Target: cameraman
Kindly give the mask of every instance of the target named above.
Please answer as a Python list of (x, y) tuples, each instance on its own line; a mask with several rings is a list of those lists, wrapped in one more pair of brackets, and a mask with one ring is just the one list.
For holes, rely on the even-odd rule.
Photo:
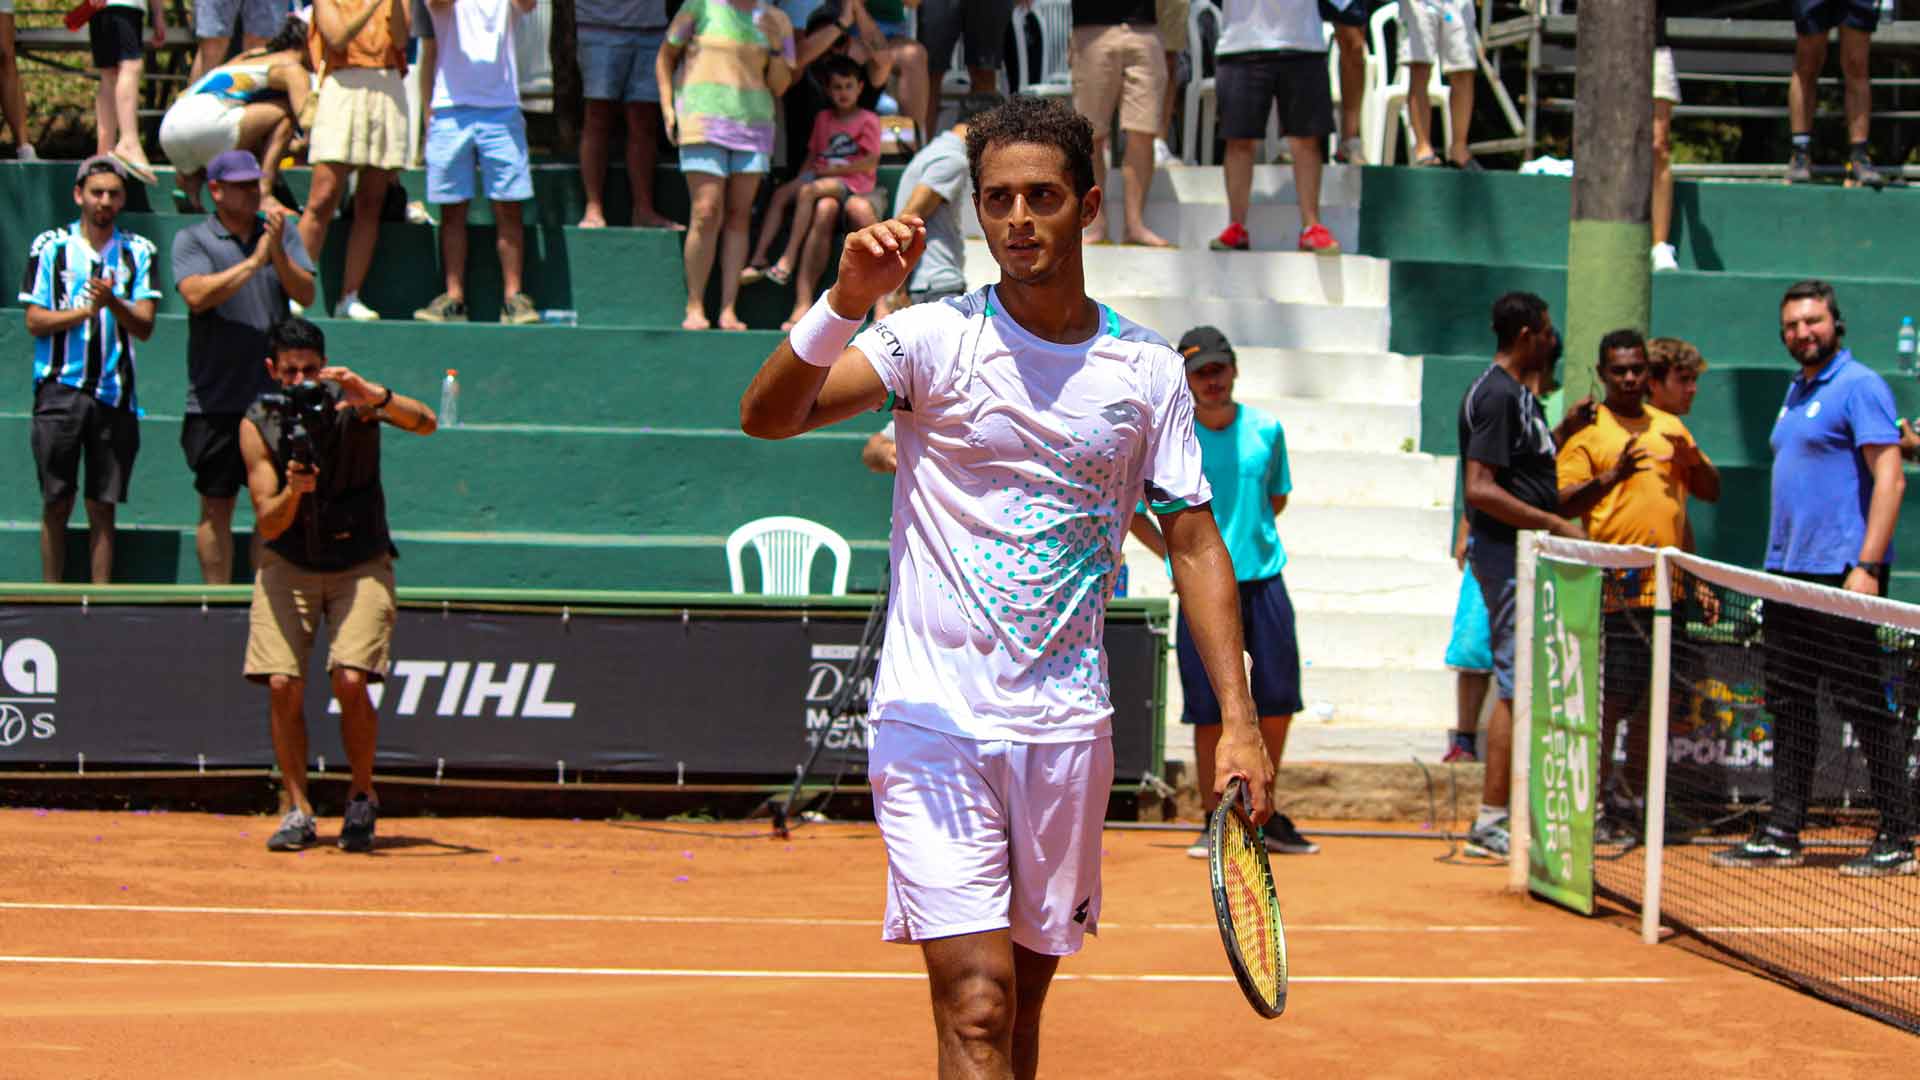
[(384, 679), (396, 612), (392, 546), (380, 476), (380, 424), (384, 422), (418, 435), (432, 434), (438, 422), (426, 405), (326, 362), (324, 335), (313, 323), (293, 316), (269, 332), (267, 370), (284, 392), (262, 395), (240, 424), (240, 447), (264, 552), (254, 586), (244, 673), (248, 679), (269, 685), (271, 730), (289, 808), (267, 845), (270, 851), (301, 850), (317, 839), (307, 787), (307, 738), (303, 710), (305, 674), (318, 623), (323, 617), (333, 627), (328, 666), (352, 775), (339, 847), (362, 852), (371, 849), (378, 808), (371, 789), (378, 720), (366, 684)]

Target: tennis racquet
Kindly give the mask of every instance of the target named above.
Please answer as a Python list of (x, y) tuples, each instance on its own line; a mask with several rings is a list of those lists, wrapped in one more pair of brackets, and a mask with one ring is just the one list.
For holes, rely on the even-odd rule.
[(1285, 1010), (1288, 979), (1284, 929), (1264, 839), (1251, 818), (1251, 797), (1243, 779), (1230, 779), (1222, 800), (1208, 824), (1207, 836), (1213, 905), (1230, 966), (1249, 1003), (1264, 1018), (1276, 1018)]

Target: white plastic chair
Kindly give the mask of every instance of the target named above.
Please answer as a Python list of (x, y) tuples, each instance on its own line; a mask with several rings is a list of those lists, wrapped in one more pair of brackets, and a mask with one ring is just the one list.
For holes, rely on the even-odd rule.
[(806, 595), (810, 593), (811, 570), (815, 556), (824, 546), (835, 558), (831, 595), (845, 595), (851, 557), (850, 546), (837, 532), (814, 521), (794, 516), (769, 516), (745, 523), (730, 533), (725, 545), (729, 566), (731, 591), (735, 594), (746, 594), (742, 554), (750, 543), (758, 555), (761, 569), (761, 593), (772, 595)]
[[(1020, 53), (1022, 93), (1051, 97), (1071, 96), (1072, 86), (1070, 63), (1072, 29), (1071, 0), (1033, 0), (1029, 13), (1039, 22), (1042, 44), (1042, 59), (1037, 78), (1030, 78), (1030, 73), (1025, 70), (1026, 54), (1023, 37)], [(1017, 8), (1015, 15), (1016, 22), (1021, 16)]]
[[(1192, 0), (1189, 9), (1189, 55), (1192, 78), (1187, 88), (1182, 141), (1182, 159), (1189, 164), (1204, 165), (1214, 145), (1218, 108), (1215, 76), (1206, 69), (1206, 40), (1203, 34), (1203, 19), (1212, 19), (1216, 29), (1215, 42), (1225, 27), (1224, 15), (1216, 0)], [(1279, 154), (1283, 144), (1277, 110), (1270, 110), (1263, 152), (1259, 161), (1274, 161)]]
[[(1392, 148), (1396, 138), (1404, 138), (1408, 160), (1411, 165), (1415, 143), (1407, 102), (1410, 95), (1409, 73), (1405, 59), (1404, 32), (1399, 19), (1399, 3), (1390, 1), (1375, 11), (1370, 22), (1370, 39), (1373, 53), (1380, 58), (1376, 69), (1384, 78), (1391, 54), (1391, 80), (1371, 87), (1363, 107), (1363, 138), (1367, 139), (1368, 160), (1372, 164), (1389, 165), (1394, 163)], [(1440, 112), (1442, 138), (1450, 146), (1453, 132), (1449, 105), (1450, 93), (1437, 61), (1431, 66), (1428, 88), (1431, 105)], [(1388, 53), (1387, 37), (1389, 24), (1398, 32), (1395, 52)]]

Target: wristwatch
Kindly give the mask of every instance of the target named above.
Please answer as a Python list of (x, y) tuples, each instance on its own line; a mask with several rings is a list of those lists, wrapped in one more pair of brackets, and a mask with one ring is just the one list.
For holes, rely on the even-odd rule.
[(1854, 569), (1862, 569), (1869, 573), (1876, 581), (1883, 585), (1886, 583), (1890, 564), (1884, 560), (1879, 562), (1858, 562), (1849, 564), (1844, 572), (1849, 573)]

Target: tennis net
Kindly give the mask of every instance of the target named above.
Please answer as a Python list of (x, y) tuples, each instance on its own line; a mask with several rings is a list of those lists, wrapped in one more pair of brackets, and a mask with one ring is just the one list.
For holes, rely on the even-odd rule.
[(1697, 939), (1728, 958), (1908, 1030), (1920, 1032), (1920, 876), (1914, 876), (1916, 714), (1920, 714), (1920, 607), (1716, 563), (1681, 553), (1537, 538), (1523, 546), (1516, 696), (1515, 877), (1578, 879), (1590, 856), (1592, 893), (1641, 914), (1643, 939), (1655, 942), (1662, 926)]

